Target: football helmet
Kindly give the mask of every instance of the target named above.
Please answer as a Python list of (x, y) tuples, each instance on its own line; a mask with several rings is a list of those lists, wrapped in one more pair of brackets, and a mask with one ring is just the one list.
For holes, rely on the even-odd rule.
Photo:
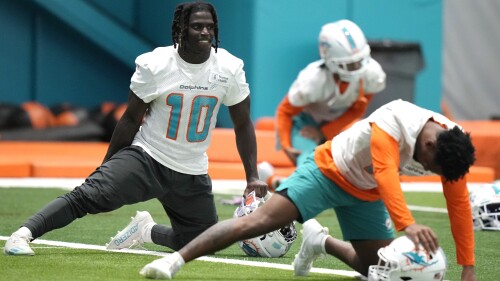
[(333, 72), (339, 74), (341, 80), (347, 82), (351, 82), (357, 77), (361, 75), (365, 70), (370, 58), (370, 48), (363, 32), (356, 24), (348, 20), (342, 20), (324, 25), (321, 30), (319, 36), (319, 51), (321, 59), (323, 59), (328, 69)]
[(500, 185), (495, 183), (495, 184), (480, 185), (475, 187), (471, 187), (469, 191), (469, 195), (471, 206), (474, 228), (476, 230), (495, 230), (500, 231)]
[(429, 253), (420, 245), (416, 246), (407, 236), (402, 236), (392, 241), (388, 246), (381, 248), (378, 252), (379, 260), (378, 265), (369, 266), (368, 281), (379, 281), (383, 280), (396, 281), (424, 281), (443, 280), (445, 274), (447, 269), (447, 260), (443, 251), (440, 247), (436, 253)]
[[(286, 254), (296, 239), (297, 237), (297, 232), (294, 223), (288, 225), (279, 229), (255, 238), (239, 241), (238, 245), (245, 254), (252, 257), (264, 257), (273, 258), (280, 257)], [(245, 216), (251, 213), (256, 209), (264, 204), (267, 199), (272, 195), (268, 192), (266, 198), (256, 198), (254, 192), (251, 192), (235, 211), (233, 217), (240, 217)]]

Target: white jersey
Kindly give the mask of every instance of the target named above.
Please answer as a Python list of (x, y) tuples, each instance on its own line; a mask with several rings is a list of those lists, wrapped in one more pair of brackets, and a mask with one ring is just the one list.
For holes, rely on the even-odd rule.
[(360, 92), (359, 83), (359, 79), (363, 79), (365, 93), (375, 94), (381, 91), (385, 88), (385, 83), (386, 75), (377, 61), (371, 58), (367, 62), (366, 70), (362, 75), (352, 82), (346, 90), (342, 93), (333, 78), (333, 73), (326, 67), (321, 67), (324, 63), (323, 59), (311, 63), (299, 73), (298, 77), (291, 86), (288, 92), (288, 99), (291, 104), (296, 107), (306, 106), (303, 111), (311, 115), (317, 123), (328, 122), (334, 120), (341, 116), (359, 97)]
[(130, 89), (149, 106), (148, 112), (140, 129), (135, 136), (133, 144), (141, 147), (158, 162), (178, 172), (195, 175), (208, 173), (208, 158), (206, 153), (217, 118), (217, 114), (221, 105), (231, 106), (240, 103), (249, 95), (249, 89), (243, 68), (243, 61), (232, 55), (224, 49), (219, 48), (216, 54), (213, 48), (210, 57), (207, 61), (201, 64), (190, 64), (184, 61), (173, 46), (157, 48), (153, 51), (138, 56), (136, 60), (136, 70), (131, 79)]
[(345, 131), (333, 138), (331, 145), (333, 159), (341, 174), (351, 183), (361, 189), (371, 189), (377, 187), (372, 171), (372, 160), (370, 147), (371, 129), (370, 123), (374, 123), (397, 141), (399, 145), (400, 157), (400, 173), (404, 175), (428, 175), (432, 173), (424, 170), (422, 165), (413, 159), (414, 151), (417, 137), (429, 119), (432, 119), (450, 129), (458, 125), (442, 115), (416, 106), (408, 102), (400, 100), (395, 100), (379, 108), (366, 118), (356, 123), (349, 129)]

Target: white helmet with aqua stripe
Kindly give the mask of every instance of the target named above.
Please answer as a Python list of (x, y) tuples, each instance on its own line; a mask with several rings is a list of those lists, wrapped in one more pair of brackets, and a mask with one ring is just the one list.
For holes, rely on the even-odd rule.
[(351, 21), (345, 19), (323, 25), (319, 35), (319, 50), (320, 56), (324, 61), (329, 70), (334, 73), (338, 73), (340, 77), (343, 81), (350, 82), (354, 77), (358, 76), (364, 72), (370, 56), (370, 48), (363, 32), (356, 24)]

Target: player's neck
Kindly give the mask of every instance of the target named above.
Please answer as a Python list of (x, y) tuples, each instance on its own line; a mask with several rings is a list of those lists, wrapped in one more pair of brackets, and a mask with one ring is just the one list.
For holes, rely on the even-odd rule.
[(209, 59), (210, 55), (210, 52), (201, 53), (197, 53), (189, 52), (183, 49), (184, 48), (179, 48), (178, 52), (180, 57), (186, 62), (192, 64), (200, 64), (205, 62)]

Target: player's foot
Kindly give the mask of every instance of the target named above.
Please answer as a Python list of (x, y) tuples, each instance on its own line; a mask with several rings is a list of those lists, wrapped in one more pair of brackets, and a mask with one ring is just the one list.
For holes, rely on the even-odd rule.
[(259, 179), (265, 182), (267, 182), (270, 177), (274, 175), (274, 167), (269, 163), (265, 161), (263, 161), (257, 165), (258, 175), (259, 175)]
[(106, 246), (107, 249), (112, 249), (135, 248), (141, 248), (144, 243), (144, 236), (145, 230), (147, 225), (154, 222), (149, 212), (145, 211), (137, 211), (136, 216), (132, 218), (132, 221), (122, 230), (118, 232), (116, 236), (112, 237), (110, 242)]
[(30, 238), (21, 236), (15, 233), (14, 232), (6, 242), (3, 250), (4, 254), (9, 255), (27, 255), (31, 256), (35, 255), (34, 251), (32, 250), (28, 244), (30, 240)]
[(147, 278), (154, 279), (171, 279), (178, 272), (181, 267), (185, 263), (183, 259), (178, 252), (174, 253), (160, 259), (155, 260), (143, 267), (140, 271), (140, 275), (141, 275)]
[(293, 262), (294, 271), (296, 276), (307, 276), (312, 266), (312, 263), (322, 254), (326, 254), (325, 249), (325, 242), (328, 236), (328, 228), (322, 226), (314, 219), (310, 219), (303, 224), (303, 240), (300, 249)]
[(259, 179), (267, 183), (269, 188), (269, 191), (274, 192), (279, 185), (280, 185), (282, 178), (281, 176), (275, 174), (274, 169), (274, 167), (269, 163), (265, 161), (263, 161), (257, 165)]

